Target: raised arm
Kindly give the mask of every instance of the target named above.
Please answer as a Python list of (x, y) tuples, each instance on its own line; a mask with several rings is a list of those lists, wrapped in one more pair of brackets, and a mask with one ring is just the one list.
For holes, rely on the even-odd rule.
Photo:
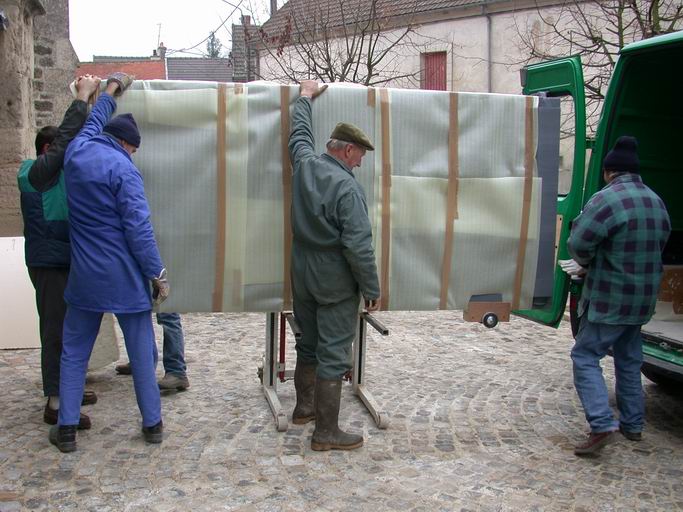
[(28, 177), (30, 183), (37, 191), (42, 192), (52, 187), (57, 181), (60, 172), (63, 166), (64, 156), (68, 145), (82, 128), (87, 116), (87, 99), (99, 88), (100, 78), (87, 75), (79, 78), (76, 82), (77, 97), (68, 108), (58, 129), (57, 135), (46, 151), (39, 155), (29, 170)]
[(100, 134), (116, 108), (116, 103), (113, 97), (121, 94), (133, 83), (133, 78), (123, 73), (115, 73), (107, 79), (107, 85), (104, 93), (100, 95), (87, 120), (83, 128), (74, 140), (75, 144), (87, 140)]
[(328, 86), (319, 87), (317, 82), (313, 81), (303, 81), (300, 86), (300, 97), (296, 99), (292, 125), (292, 129), (289, 140), (289, 147), (290, 157), (294, 166), (298, 160), (314, 155), (315, 142), (312, 130), (312, 101), (325, 90)]

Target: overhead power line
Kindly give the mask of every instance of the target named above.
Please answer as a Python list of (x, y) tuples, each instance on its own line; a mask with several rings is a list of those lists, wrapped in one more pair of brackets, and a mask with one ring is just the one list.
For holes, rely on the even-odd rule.
[(226, 3), (234, 7), (233, 9), (226, 19), (221, 22), (213, 31), (210, 31), (209, 35), (199, 42), (194, 45), (190, 47), (185, 48), (176, 50), (172, 49), (167, 50), (167, 55), (183, 52), (188, 53), (192, 50), (203, 44), (208, 40), (212, 33), (214, 33), (223, 27), (230, 19), (235, 12), (239, 9), (242, 4), (244, 0), (240, 0), (236, 5), (234, 5), (227, 1), (223, 0), (225, 4)]

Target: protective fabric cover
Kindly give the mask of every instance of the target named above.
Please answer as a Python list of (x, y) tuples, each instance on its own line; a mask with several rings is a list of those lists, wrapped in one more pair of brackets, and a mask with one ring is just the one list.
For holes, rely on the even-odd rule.
[[(322, 153), (335, 123), (343, 121), (358, 125), (374, 143), (377, 151), (368, 153), (361, 168), (354, 171), (367, 194), (385, 310), (423, 310), (464, 308), (472, 295), (499, 293), (515, 307), (531, 307), (538, 256), (542, 180), (536, 170), (538, 99), (524, 96), (384, 89), (334, 85), (314, 102), (313, 119), (317, 151)], [(292, 173), (286, 149), (291, 111), (299, 87), (266, 83), (224, 84), (205, 82), (139, 81), (119, 100), (118, 113), (133, 112), (144, 141), (133, 159), (143, 174), (157, 240), (172, 286), (171, 298), (161, 308), (166, 311), (276, 311), (290, 306), (289, 287), (284, 285), (289, 269), (289, 181)]]

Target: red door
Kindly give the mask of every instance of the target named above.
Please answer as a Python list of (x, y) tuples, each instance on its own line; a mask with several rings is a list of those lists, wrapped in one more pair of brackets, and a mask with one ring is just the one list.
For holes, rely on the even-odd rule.
[(421, 57), (422, 62), (421, 85), (421, 89), (434, 90), (446, 90), (446, 72), (447, 52), (435, 52), (433, 53), (423, 53)]

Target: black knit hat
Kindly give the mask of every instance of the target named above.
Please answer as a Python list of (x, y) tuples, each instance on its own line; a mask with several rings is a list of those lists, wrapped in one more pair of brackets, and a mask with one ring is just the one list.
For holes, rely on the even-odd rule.
[(639, 160), (637, 151), (638, 143), (636, 138), (631, 136), (620, 136), (617, 140), (612, 150), (606, 156), (603, 162), (603, 168), (609, 171), (628, 172), (635, 173), (639, 173)]
[(104, 128), (103, 131), (114, 137), (114, 138), (121, 139), (137, 148), (140, 146), (141, 138), (137, 125), (131, 113), (127, 113), (125, 114), (119, 115), (110, 120)]

